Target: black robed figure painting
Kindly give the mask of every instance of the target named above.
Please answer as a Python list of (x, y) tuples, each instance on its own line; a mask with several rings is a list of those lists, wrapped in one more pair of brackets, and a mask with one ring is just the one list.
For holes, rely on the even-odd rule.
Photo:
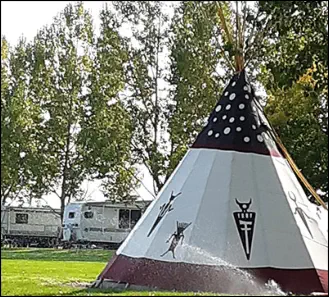
[(183, 233), (191, 224), (191, 223), (177, 222), (177, 229), (170, 237), (166, 242), (167, 244), (171, 239), (171, 242), (169, 247), (167, 251), (161, 255), (161, 257), (165, 256), (168, 252), (172, 252), (173, 257), (175, 260), (175, 250), (180, 241), (181, 241), (181, 244), (183, 244), (184, 237), (184, 233)]

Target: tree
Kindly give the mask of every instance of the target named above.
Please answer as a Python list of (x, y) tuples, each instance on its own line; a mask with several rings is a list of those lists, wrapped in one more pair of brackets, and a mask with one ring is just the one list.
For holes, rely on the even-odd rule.
[(38, 118), (38, 110), (32, 103), (29, 97), (29, 89), (31, 69), (31, 45), (26, 43), (25, 39), (20, 39), (17, 46), (11, 51), (5, 38), (2, 38), (1, 45), (1, 201), (2, 205), (14, 200), (27, 198), (30, 187), (35, 181), (35, 177), (31, 170), (36, 161), (34, 153), (35, 143), (33, 137), (35, 129), (34, 120)]
[(39, 32), (34, 43), (34, 70), (32, 80), (33, 101), (40, 107), (43, 117), (43, 121), (39, 123), (36, 138), (39, 144), (37, 153), (42, 161), (39, 167), (38, 186), (46, 191), (56, 193), (61, 203), (61, 219), (63, 215), (65, 205), (78, 193), (81, 184), (87, 174), (83, 159), (84, 145), (85, 141), (81, 139), (81, 129), (80, 124), (86, 113), (86, 104), (83, 98), (83, 93), (88, 77), (88, 56), (93, 40), (92, 20), (90, 15), (84, 9), (80, 2), (75, 5), (69, 4), (55, 19), (52, 25)]
[(92, 61), (90, 59), (90, 81), (85, 99), (88, 106), (88, 110), (81, 122), (81, 138), (84, 142), (84, 162), (90, 176), (93, 178), (102, 180), (102, 186), (105, 197), (112, 200), (134, 200), (136, 196), (132, 195), (132, 190), (138, 185), (138, 181), (134, 177), (138, 170), (134, 167), (135, 162), (131, 154), (131, 141), (133, 132), (132, 119), (132, 115), (126, 110), (121, 101), (119, 95), (124, 88), (125, 84), (125, 65), (128, 61), (128, 54), (124, 45), (123, 39), (119, 36), (118, 27), (115, 17), (106, 6), (101, 12), (100, 16), (101, 20), (101, 26), (100, 35), (97, 41), (95, 51), (95, 56)]
[[(256, 49), (262, 46), (266, 52), (262, 59), (266, 69), (270, 71), (278, 87), (289, 87), (310, 69), (315, 64), (320, 64), (327, 69), (328, 65), (328, 1), (323, 1), (259, 1), (259, 13), (263, 15), (263, 19), (258, 21), (260, 26), (264, 26), (265, 20), (270, 18), (271, 21), (265, 33), (264, 41), (262, 45), (256, 45)], [(321, 72), (313, 72), (318, 81), (316, 88), (323, 88), (327, 83)], [(267, 84), (272, 84), (272, 81), (268, 81)]]
[[(276, 89), (274, 93), (270, 92), (266, 111), (273, 126), (278, 132), (280, 137), (305, 176), (307, 177), (314, 188), (321, 190), (321, 195), (326, 201), (328, 197), (328, 106), (326, 98), (329, 94), (327, 89), (322, 98), (314, 91), (316, 84), (313, 74), (316, 70), (311, 69), (288, 89)], [(321, 103), (326, 101), (326, 105)]]
[(55, 19), (52, 25), (40, 31), (34, 41), (33, 54), (33, 69), (31, 83), (31, 92), (34, 104), (39, 106), (43, 121), (38, 122), (38, 129), (35, 138), (38, 144), (39, 166), (34, 168), (39, 172), (36, 185), (34, 187), (35, 192), (39, 189), (46, 193), (54, 192), (61, 202), (61, 218), (63, 219), (64, 207), (75, 197), (84, 197), (81, 186), (83, 181), (90, 180), (102, 179), (105, 197), (114, 193), (113, 188), (109, 192), (110, 185), (119, 189), (116, 193), (125, 197), (115, 197), (119, 199), (126, 199), (129, 186), (136, 183), (132, 180), (124, 177), (124, 170), (135, 170), (131, 168), (130, 155), (131, 121), (129, 115), (118, 98), (119, 92), (124, 88), (124, 79), (123, 64), (126, 58), (121, 44), (121, 40), (111, 24), (113, 17), (107, 9), (101, 13), (101, 35), (96, 41), (94, 35), (91, 16), (84, 10), (82, 2), (75, 5), (68, 5)]
[(163, 11), (165, 3), (157, 1), (146, 1), (138, 2), (124, 1), (118, 2), (114, 1), (114, 6), (119, 16), (118, 24), (121, 26), (130, 26), (132, 31), (132, 36), (126, 38), (127, 49), (129, 57), (128, 63), (125, 68), (126, 72), (126, 89), (125, 96), (122, 101), (129, 112), (132, 116), (132, 125), (134, 129), (132, 141), (132, 145), (134, 149), (134, 153), (151, 174), (154, 181), (154, 192), (156, 193), (160, 190), (164, 183), (164, 171), (166, 159), (166, 142), (165, 137), (166, 125), (165, 110), (167, 105), (166, 88), (164, 81), (165, 70), (163, 60), (168, 31), (168, 19), (166, 15)]
[[(208, 17), (204, 13), (215, 14), (215, 4), (208, 5), (191, 2), (180, 4), (175, 22), (171, 27), (171, 20), (166, 13), (167, 8), (164, 3), (155, 1), (139, 2), (114, 2), (114, 7), (119, 13), (118, 25), (121, 27), (131, 25), (132, 36), (127, 39), (127, 48), (129, 55), (129, 62), (126, 68), (126, 74), (127, 86), (123, 102), (132, 117), (134, 130), (132, 142), (134, 152), (140, 161), (148, 170), (154, 181), (154, 192), (157, 193), (162, 187), (183, 155), (202, 124), (199, 117), (205, 117), (218, 98), (221, 84), (216, 71), (223, 55), (216, 48), (218, 28), (216, 33), (214, 25), (217, 20), (208, 25), (205, 21)], [(187, 79), (180, 81), (179, 75), (186, 75)], [(168, 68), (170, 61), (172, 66)]]
[(264, 19), (258, 23), (263, 26), (266, 19), (271, 19), (263, 44), (264, 55), (263, 64), (259, 78), (264, 85), (270, 97), (266, 109), (268, 116), (272, 120), (274, 128), (279, 131), (282, 139), (306, 177), (315, 188), (323, 191), (325, 200), (328, 200), (328, 183), (327, 179), (328, 169), (327, 165), (328, 161), (328, 61), (328, 2), (324, 1), (259, 1), (259, 11), (264, 15)]
[[(167, 179), (189, 147), (193, 142), (207, 120), (208, 115), (220, 97), (224, 82), (231, 73), (223, 52), (222, 42), (217, 11), (217, 7), (215, 3), (211, 3), (192, 1), (183, 2), (176, 13), (172, 26), (172, 35), (170, 43), (171, 72), (170, 81), (172, 88), (172, 99), (171, 103), (168, 107), (168, 114), (171, 149), (169, 166), (167, 172)], [(224, 2), (225, 10), (228, 14), (227, 6)], [(218, 71), (225, 72), (221, 76)]]

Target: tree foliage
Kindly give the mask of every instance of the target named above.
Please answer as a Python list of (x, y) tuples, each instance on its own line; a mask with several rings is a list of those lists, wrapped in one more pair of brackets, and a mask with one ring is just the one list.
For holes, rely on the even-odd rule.
[(306, 177), (315, 188), (321, 189), (325, 199), (328, 199), (328, 119), (328, 2), (324, 1), (260, 1), (259, 6), (261, 12), (271, 19), (272, 26), (270, 26), (264, 43), (265, 55), (259, 78), (266, 88), (268, 94), (270, 95), (266, 110), (269, 117), (272, 121), (275, 129), (279, 131), (283, 141)]
[(90, 63), (90, 79), (87, 93), (85, 97), (87, 111), (81, 123), (81, 138), (84, 142), (84, 164), (91, 178), (101, 179), (104, 195), (108, 198), (114, 200), (133, 200), (132, 190), (137, 186), (136, 181), (133, 176), (138, 173), (131, 154), (132, 124), (132, 117), (125, 108), (120, 99), (120, 92), (124, 89), (125, 83), (125, 65), (128, 61), (128, 55), (123, 41), (118, 32), (118, 27), (115, 17), (106, 6), (102, 11), (100, 16), (101, 20), (101, 28), (100, 35), (97, 40), (95, 50), (95, 55)]
[(244, 1), (239, 1), (240, 22), (234, 13), (235, 5), (228, 1), (182, 1), (175, 3), (174, 16), (170, 16), (169, 5), (161, 1), (115, 1), (102, 9), (100, 16), (100, 34), (95, 36), (91, 15), (84, 8), (82, 3), (70, 4), (55, 18), (51, 25), (40, 30), (31, 44), (22, 40), (12, 49), (2, 37), (1, 59), (1, 198), (3, 203), (18, 197), (37, 198), (52, 192), (58, 196), (62, 208), (82, 191), (81, 186), (84, 180), (102, 180), (102, 189), (107, 199), (134, 200), (133, 189), (137, 187), (139, 170), (144, 166), (153, 177), (155, 194), (160, 190), (200, 131), (209, 113), (219, 98), (224, 85), (232, 75), (237, 51), (242, 51), (252, 78), (257, 77), (267, 93), (266, 113), (296, 162), (313, 186), (327, 194), (328, 130), (328, 38), (328, 3), (324, 1), (256, 1), (253, 6)]
[(35, 143), (33, 137), (35, 133), (36, 129), (35, 123), (38, 119), (38, 107), (34, 105), (29, 96), (29, 91), (31, 68), (31, 45), (26, 43), (25, 39), (20, 39), (16, 47), (11, 51), (5, 38), (2, 38), (1, 47), (1, 201), (3, 205), (17, 199), (23, 200), (35, 181), (36, 177), (33, 173), (34, 164), (38, 161), (35, 152)]
[(156, 1), (145, 1), (139, 2), (123, 1), (119, 2), (115, 1), (114, 6), (118, 13), (120, 26), (121, 28), (125, 26), (131, 28), (132, 35), (126, 37), (126, 48), (128, 55), (128, 60), (125, 66), (126, 88), (125, 96), (121, 99), (124, 105), (130, 113), (134, 130), (132, 141), (134, 153), (139, 163), (146, 167), (154, 181), (154, 192), (158, 192), (164, 184), (166, 163), (167, 158), (165, 133), (167, 128), (165, 111), (168, 103), (166, 88), (164, 81), (166, 71), (164, 67), (165, 48), (168, 37), (168, 18), (163, 9), (166, 5), (162, 2)]
[(171, 102), (168, 108), (168, 114), (169, 128), (171, 147), (171, 153), (169, 167), (167, 173), (168, 177), (177, 165), (204, 125), (210, 112), (220, 97), (223, 84), (229, 74), (224, 72), (222, 76), (217, 71), (223, 67), (228, 71), (229, 68), (223, 60), (223, 53), (219, 47), (219, 26), (217, 16), (216, 7), (214, 3), (208, 4), (202, 2), (188, 1), (183, 3), (176, 11), (175, 17), (172, 24), (172, 36), (170, 42), (171, 74), (169, 79), (171, 86)]

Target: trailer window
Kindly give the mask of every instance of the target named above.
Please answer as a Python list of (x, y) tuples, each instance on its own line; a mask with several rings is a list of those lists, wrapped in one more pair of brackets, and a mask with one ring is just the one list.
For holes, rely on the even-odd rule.
[(94, 215), (93, 212), (89, 211), (84, 213), (84, 217), (87, 219), (92, 219)]
[(131, 210), (131, 227), (132, 229), (141, 217), (141, 210)]
[(122, 229), (126, 229), (133, 228), (140, 218), (141, 216), (141, 210), (126, 210), (120, 209), (119, 212), (119, 228)]
[(75, 212), (69, 212), (68, 218), (73, 219), (75, 216)]
[(23, 214), (17, 213), (16, 216), (15, 220), (16, 224), (28, 224), (28, 214)]
[(119, 211), (119, 228), (122, 229), (129, 229), (129, 210), (125, 210), (121, 209)]

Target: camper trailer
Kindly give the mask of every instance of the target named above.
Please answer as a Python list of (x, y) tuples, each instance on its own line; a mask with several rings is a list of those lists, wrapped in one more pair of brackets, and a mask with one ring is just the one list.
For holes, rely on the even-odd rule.
[(61, 219), (60, 220), (59, 210), (55, 210), (43, 208), (25, 207), (2, 207), (1, 212), (1, 240), (8, 242), (15, 246), (28, 246), (49, 247), (53, 245), (60, 233)]
[(132, 204), (116, 203), (108, 201), (101, 202), (76, 202), (68, 204), (65, 209), (62, 229), (63, 227), (63, 236), (62, 240), (67, 244), (76, 243), (84, 244), (88, 246), (94, 245), (95, 246), (109, 248), (116, 248), (123, 242), (137, 222), (148, 205), (148, 202), (136, 202)]

